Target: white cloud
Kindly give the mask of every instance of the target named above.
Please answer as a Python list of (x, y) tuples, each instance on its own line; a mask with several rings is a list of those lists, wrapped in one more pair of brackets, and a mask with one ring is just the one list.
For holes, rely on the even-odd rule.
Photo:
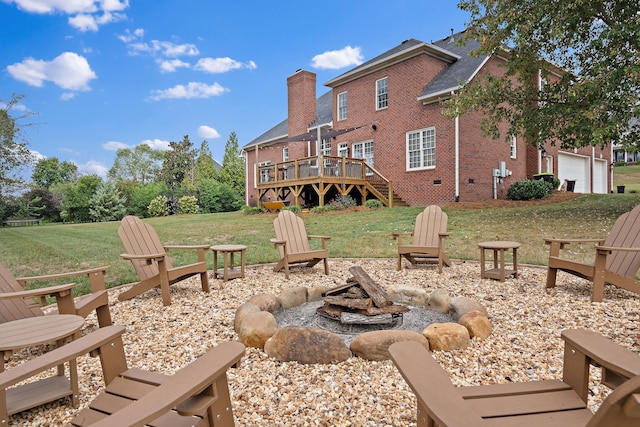
[(133, 41), (143, 37), (144, 35), (144, 30), (139, 28), (135, 30), (134, 29), (133, 34), (130, 30), (126, 30), (124, 35), (121, 35), (117, 36), (118, 39), (127, 44), (133, 42)]
[(173, 72), (180, 68), (190, 68), (191, 66), (190, 64), (185, 62), (178, 59), (171, 60), (166, 60), (158, 61), (160, 65), (161, 72)]
[(220, 135), (217, 130), (211, 127), (204, 125), (203, 125), (199, 127), (197, 132), (200, 137), (205, 138), (211, 139), (220, 138)]
[(65, 92), (60, 95), (60, 99), (64, 101), (67, 101), (72, 99), (75, 98), (76, 94), (72, 92)]
[(354, 65), (360, 65), (363, 61), (363, 56), (359, 47), (354, 48), (350, 46), (347, 46), (340, 50), (328, 51), (317, 55), (312, 58), (312, 67), (322, 69), (338, 69)]
[(109, 141), (103, 144), (102, 143), (102, 148), (108, 151), (116, 151), (120, 149), (131, 148), (130, 146), (121, 142), (113, 141)]
[(250, 61), (246, 63), (239, 62), (228, 57), (223, 58), (201, 58), (196, 64), (194, 68), (196, 70), (211, 73), (224, 73), (234, 69), (244, 68), (253, 69), (258, 68), (254, 61)]
[(98, 26), (124, 19), (127, 17), (121, 12), (129, 7), (129, 0), (2, 0), (8, 4), (15, 3), (18, 8), (26, 12), (31, 13), (46, 14), (61, 13), (72, 15), (68, 21), (71, 26), (76, 28), (81, 31), (98, 31)]
[(78, 54), (66, 51), (51, 61), (37, 60), (33, 58), (27, 58), (21, 62), (8, 66), (7, 71), (16, 79), (36, 87), (42, 87), (45, 81), (51, 81), (62, 89), (77, 91), (89, 91), (90, 88), (88, 84), (90, 80), (97, 78), (96, 74), (90, 67), (86, 59)]
[(158, 139), (154, 139), (150, 140), (148, 139), (142, 141), (141, 144), (145, 144), (152, 148), (152, 149), (159, 150), (165, 150), (163, 151), (169, 150), (169, 145), (170, 141), (166, 141)]
[(225, 88), (216, 82), (212, 85), (208, 85), (204, 83), (196, 82), (191, 82), (186, 85), (177, 85), (172, 88), (161, 90), (156, 90), (152, 91), (151, 100), (172, 99), (208, 98), (215, 96), (219, 96), (230, 89)]
[(78, 170), (81, 174), (94, 174), (99, 176), (103, 178), (106, 178), (109, 168), (105, 166), (99, 162), (94, 160), (90, 160), (90, 161), (84, 164), (77, 164)]
[(141, 36), (132, 35), (129, 31), (124, 35), (118, 36), (119, 39), (127, 44), (130, 54), (135, 55), (145, 53), (152, 55), (152, 56), (158, 54), (165, 57), (169, 57), (173, 58), (183, 56), (195, 56), (200, 53), (197, 47), (193, 44), (187, 43), (181, 44), (177, 44), (167, 41), (153, 40), (149, 43), (141, 41)]

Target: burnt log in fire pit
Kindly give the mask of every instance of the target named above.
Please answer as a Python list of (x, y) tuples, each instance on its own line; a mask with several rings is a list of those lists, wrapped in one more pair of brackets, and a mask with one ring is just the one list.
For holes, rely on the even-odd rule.
[(408, 307), (397, 304), (389, 299), (385, 290), (378, 286), (360, 266), (353, 266), (349, 270), (353, 277), (347, 280), (347, 284), (328, 290), (322, 294), (324, 305), (316, 310), (318, 315), (346, 324), (392, 324), (405, 312), (409, 311)]

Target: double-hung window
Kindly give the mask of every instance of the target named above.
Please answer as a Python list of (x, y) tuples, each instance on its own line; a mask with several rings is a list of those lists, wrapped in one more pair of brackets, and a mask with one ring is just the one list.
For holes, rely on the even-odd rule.
[(388, 77), (383, 78), (376, 81), (376, 110), (384, 109), (388, 107)]
[(373, 168), (374, 164), (373, 141), (364, 141), (366, 142), (354, 143), (353, 146), (353, 158), (363, 159)]
[(288, 147), (284, 147), (282, 150), (283, 163), (289, 161), (289, 149)]
[(337, 101), (337, 112), (338, 120), (346, 120), (347, 118), (347, 92), (343, 92), (338, 94)]
[(436, 167), (436, 155), (435, 146), (436, 142), (435, 127), (428, 128), (409, 132), (406, 133), (406, 166), (407, 170), (416, 170)]

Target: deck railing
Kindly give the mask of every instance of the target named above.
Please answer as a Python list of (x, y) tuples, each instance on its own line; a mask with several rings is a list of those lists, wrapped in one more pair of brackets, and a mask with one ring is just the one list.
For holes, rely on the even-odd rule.
[(282, 186), (317, 182), (322, 181), (330, 183), (369, 184), (370, 190), (388, 206), (393, 197), (392, 184), (382, 175), (371, 166), (363, 159), (333, 156), (320, 156), (303, 158), (280, 163), (258, 166), (258, 188), (266, 188), (272, 186)]

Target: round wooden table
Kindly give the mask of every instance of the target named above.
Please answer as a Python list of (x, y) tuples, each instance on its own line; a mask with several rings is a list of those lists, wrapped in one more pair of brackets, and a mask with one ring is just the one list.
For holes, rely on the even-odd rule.
[[(77, 315), (62, 314), (58, 315), (46, 315), (16, 320), (0, 324), (0, 348), (3, 358), (0, 368), (0, 372), (4, 372), (4, 359), (10, 357), (14, 351), (27, 347), (54, 342), (58, 345), (61, 345), (78, 334), (84, 323), (84, 318)], [(0, 418), (5, 420), (8, 416), (63, 397), (70, 396), (73, 407), (77, 407), (79, 403), (79, 391), (76, 359), (71, 359), (69, 363), (69, 379), (65, 375), (65, 366), (61, 365), (57, 367), (57, 375), (44, 378), (0, 391), (4, 400), (3, 405), (0, 405)]]
[[(506, 241), (489, 241), (478, 243), (480, 251), (481, 278), (487, 278), (499, 280), (504, 282), (506, 277), (512, 275), (518, 278), (518, 273), (517, 269), (518, 265), (517, 258), (517, 250), (520, 246), (520, 242)], [(493, 269), (485, 269), (485, 250), (489, 250), (493, 251)], [(512, 251), (512, 259), (513, 268), (508, 271), (505, 267), (505, 251), (511, 249)]]
[(0, 350), (3, 356), (3, 362), (0, 366), (0, 372), (4, 371), (4, 360), (10, 357), (14, 351), (27, 347), (54, 342), (59, 344), (72, 337), (81, 329), (84, 323), (84, 318), (80, 316), (68, 314), (50, 315), (39, 316), (11, 321), (6, 323), (0, 324)]
[[(214, 278), (222, 277), (224, 282), (234, 278), (243, 278), (245, 273), (245, 252), (248, 247), (244, 245), (227, 244), (223, 245), (214, 245), (210, 247), (213, 252), (214, 262), (213, 264), (214, 268)], [(239, 268), (235, 268), (235, 263), (234, 254), (240, 252), (240, 264)], [(221, 253), (223, 258), (223, 268), (218, 270), (218, 253)]]

